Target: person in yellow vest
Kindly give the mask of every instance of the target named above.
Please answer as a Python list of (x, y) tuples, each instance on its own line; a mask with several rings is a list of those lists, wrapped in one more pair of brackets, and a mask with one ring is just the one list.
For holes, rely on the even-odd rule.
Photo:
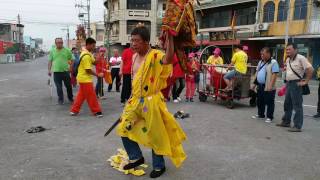
[(224, 76), (224, 80), (227, 86), (225, 89), (226, 90), (232, 90), (232, 79), (233, 79), (237, 76), (241, 75), (245, 75), (247, 72), (247, 67), (248, 55), (242, 50), (240, 45), (236, 45), (234, 50), (235, 52), (229, 65), (229, 69), (233, 68), (234, 66), (234, 69), (230, 71)]
[(219, 48), (215, 48), (215, 51), (214, 49), (213, 55), (210, 56), (207, 61), (207, 64), (214, 65), (223, 65), (224, 62), (222, 57), (220, 56), (221, 52), (221, 49)]

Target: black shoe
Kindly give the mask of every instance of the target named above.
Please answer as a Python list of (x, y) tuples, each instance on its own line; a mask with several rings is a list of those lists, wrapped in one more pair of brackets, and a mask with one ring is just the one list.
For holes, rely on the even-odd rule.
[(186, 98), (186, 102), (189, 102), (189, 98)]
[(64, 105), (64, 101), (60, 101), (59, 99), (58, 104), (59, 105)]
[(290, 127), (290, 124), (278, 123), (280, 124), (276, 124), (276, 126), (283, 127)]
[(100, 112), (98, 112), (94, 115), (98, 118), (102, 118), (103, 116), (104, 115)]
[(320, 118), (320, 113), (317, 113), (317, 114), (312, 117), (316, 118)]
[(166, 170), (165, 166), (164, 168), (163, 168), (159, 170), (153, 170), (150, 174), (150, 178), (157, 178), (161, 176), (163, 173), (164, 175), (164, 173)]
[(190, 102), (194, 102), (193, 98), (190, 98)]
[(143, 162), (145, 162), (143, 157), (138, 160), (132, 163), (130, 163), (124, 166), (123, 169), (124, 170), (129, 170), (137, 167), (143, 164), (145, 163)]

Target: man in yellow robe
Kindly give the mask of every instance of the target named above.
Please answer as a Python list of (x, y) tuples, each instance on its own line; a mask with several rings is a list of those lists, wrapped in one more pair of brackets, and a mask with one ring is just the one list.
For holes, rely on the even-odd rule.
[(125, 107), (121, 117), (121, 121), (117, 128), (118, 135), (122, 137), (123, 144), (128, 154), (130, 160), (129, 164), (125, 165), (123, 169), (126, 170), (132, 169), (144, 163), (144, 159), (138, 144), (143, 145), (152, 149), (153, 167), (154, 168), (150, 175), (151, 178), (156, 178), (162, 175), (165, 171), (165, 164), (163, 156), (168, 156), (176, 167), (180, 167), (186, 157), (185, 153), (182, 146), (182, 142), (187, 138), (182, 129), (171, 113), (167, 109), (164, 98), (161, 92), (162, 89), (166, 88), (166, 81), (172, 71), (172, 61), (174, 53), (173, 37), (167, 33), (166, 50), (166, 55), (161, 51), (150, 48), (150, 32), (145, 26), (140, 26), (135, 28), (131, 34), (132, 49), (137, 53), (133, 55), (132, 74), (133, 79), (132, 84), (132, 95)]

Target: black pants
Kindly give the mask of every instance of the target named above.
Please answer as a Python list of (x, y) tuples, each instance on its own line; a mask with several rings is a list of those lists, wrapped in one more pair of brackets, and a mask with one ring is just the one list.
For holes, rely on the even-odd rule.
[(68, 97), (69, 101), (73, 101), (73, 95), (71, 83), (70, 73), (68, 72), (54, 72), (54, 81), (56, 86), (58, 98), (59, 103), (64, 101), (64, 96), (62, 86), (62, 82), (63, 82), (67, 90)]
[(265, 109), (267, 105), (267, 118), (270, 118), (272, 121), (274, 117), (273, 117), (275, 105), (275, 98), (276, 90), (269, 91), (265, 91), (265, 86), (264, 84), (260, 84), (258, 85), (257, 94), (257, 101), (258, 113), (259, 117), (264, 118), (265, 116)]
[(124, 103), (125, 102), (130, 98), (131, 94), (131, 90), (132, 86), (131, 81), (131, 74), (124, 74), (123, 77), (122, 91), (121, 94), (121, 103)]
[(185, 79), (183, 78), (179, 78), (175, 80), (177, 81), (173, 84), (172, 92), (173, 100), (175, 100), (179, 97), (183, 90), (185, 86)]
[(116, 91), (120, 91), (120, 78), (119, 74), (120, 68), (112, 68), (111, 70), (112, 82), (113, 83), (109, 84), (108, 91), (111, 91), (113, 86), (114, 79), (116, 79)]
[(318, 113), (320, 114), (320, 83), (319, 81), (318, 94), (318, 99), (317, 112)]
[(104, 78), (100, 77), (98, 77), (96, 87), (95, 89), (96, 93), (97, 96), (102, 97), (104, 96), (104, 92), (103, 87), (104, 89), (104, 82), (103, 84)]

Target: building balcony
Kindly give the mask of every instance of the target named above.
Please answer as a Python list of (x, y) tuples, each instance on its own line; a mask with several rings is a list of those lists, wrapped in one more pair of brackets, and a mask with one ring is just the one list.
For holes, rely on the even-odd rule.
[(127, 10), (126, 16), (129, 18), (150, 18), (151, 16), (151, 11), (147, 10)]
[(312, 34), (320, 34), (320, 19), (311, 19), (309, 22), (309, 33)]

